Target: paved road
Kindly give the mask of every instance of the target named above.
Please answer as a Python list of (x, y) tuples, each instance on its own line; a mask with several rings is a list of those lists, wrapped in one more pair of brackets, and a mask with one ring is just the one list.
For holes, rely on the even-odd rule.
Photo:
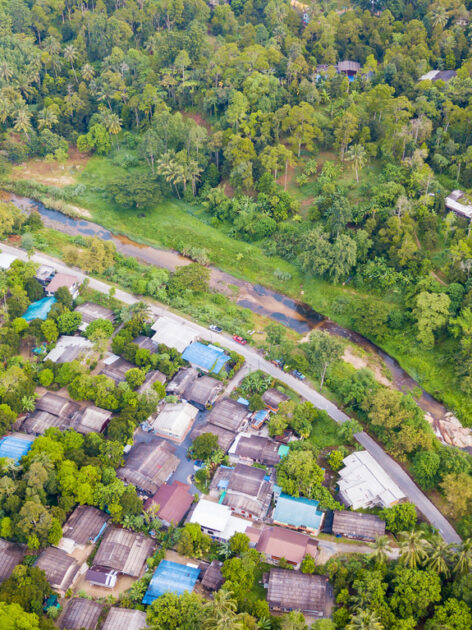
[[(265, 360), (255, 349), (248, 345), (243, 346), (233, 341), (231, 337), (213, 332), (176, 314), (148, 299), (144, 299), (150, 305), (153, 315), (158, 316), (165, 315), (175, 321), (190, 327), (200, 336), (206, 340), (218, 342), (223, 342), (226, 347), (244, 356), (250, 370), (260, 369), (286, 384), (304, 398), (320, 409), (325, 410), (339, 425), (350, 418), (332, 403), (305, 383), (282, 371), (271, 363)], [(355, 438), (373, 457), (385, 471), (395, 482), (409, 500), (416, 505), (418, 509), (423, 515), (440, 533), (446, 542), (451, 543), (460, 542), (460, 538), (448, 521), (427, 497), (422, 492), (404, 470), (365, 432), (357, 433)], [(69, 272), (73, 271), (82, 282), (87, 276), (76, 268), (69, 267), (56, 259), (41, 253), (32, 255), (32, 260), (41, 264), (53, 264), (58, 271)], [(115, 294), (116, 298), (126, 304), (133, 304), (142, 299), (120, 289), (116, 289)], [(107, 294), (112, 286), (95, 278), (89, 278), (89, 286), (94, 289)], [(1, 244), (2, 251), (13, 254), (24, 260), (28, 259), (27, 254), (22, 250)]]

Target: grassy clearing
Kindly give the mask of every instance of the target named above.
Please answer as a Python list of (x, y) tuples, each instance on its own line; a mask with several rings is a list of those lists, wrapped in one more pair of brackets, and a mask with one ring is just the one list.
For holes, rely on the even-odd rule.
[(345, 440), (343, 440), (339, 434), (339, 428), (335, 421), (331, 419), (328, 415), (323, 413), (312, 425), (312, 430), (309, 439), (315, 446), (321, 449), (332, 447), (337, 447), (345, 444)]

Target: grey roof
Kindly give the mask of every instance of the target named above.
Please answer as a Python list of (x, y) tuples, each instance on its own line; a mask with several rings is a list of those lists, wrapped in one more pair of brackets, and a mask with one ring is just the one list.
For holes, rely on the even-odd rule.
[(21, 545), (7, 541), (3, 539), (0, 539), (0, 583), (9, 578), (15, 566), (21, 563), (26, 551), (24, 547)]
[(48, 392), (36, 401), (36, 409), (40, 411), (44, 411), (63, 418), (71, 419), (80, 408), (79, 404), (67, 398), (51, 392)]
[(35, 566), (41, 569), (45, 572), (46, 578), (52, 588), (61, 592), (65, 592), (73, 583), (78, 573), (80, 567), (75, 559), (71, 557), (63, 550), (53, 547), (47, 547), (39, 556), (35, 564)]
[(218, 437), (218, 444), (222, 451), (226, 453), (230, 447), (236, 436), (236, 433), (225, 429), (219, 426), (213, 424), (205, 423), (207, 424), (200, 425), (194, 428), (190, 436), (193, 442), (195, 438), (204, 433), (212, 433)]
[(100, 630), (143, 630), (148, 627), (146, 623), (146, 613), (142, 611), (122, 608), (111, 608), (104, 624)]
[(150, 389), (154, 383), (159, 382), (163, 384), (166, 382), (166, 377), (163, 373), (158, 370), (152, 370), (147, 373), (145, 379), (142, 385), (137, 390), (139, 394), (141, 394)]
[(152, 554), (154, 548), (154, 544), (153, 540), (143, 534), (116, 527), (107, 528), (94, 559), (94, 566), (112, 569), (133, 577), (139, 577), (142, 571), (147, 558)]
[(117, 358), (114, 362), (109, 364), (105, 364), (103, 368), (99, 373), (113, 379), (117, 384), (125, 381), (125, 376), (127, 371), (137, 366), (128, 361), (122, 358)]
[(361, 66), (359, 62), (347, 60), (346, 61), (342, 61), (337, 64), (337, 68), (339, 72), (356, 72), (356, 73), (360, 70)]
[(223, 388), (223, 382), (206, 375), (195, 380), (187, 385), (183, 394), (185, 399), (203, 406), (213, 403), (219, 393)]
[(66, 603), (65, 609), (59, 623), (59, 628), (67, 630), (95, 630), (101, 614), (104, 608), (104, 604), (84, 598), (73, 598)]
[(382, 519), (375, 515), (355, 512), (344, 510), (334, 512), (332, 530), (333, 535), (340, 534), (349, 537), (370, 540), (376, 540), (376, 538), (385, 534), (385, 523)]
[(434, 81), (441, 80), (447, 82), (451, 79), (455, 77), (457, 73), (456, 72), (455, 70), (440, 70), (436, 75), (434, 78)]
[(261, 486), (264, 482), (266, 471), (260, 468), (253, 467), (243, 464), (237, 464), (232, 473), (228, 485), (228, 490), (242, 493), (253, 496), (257, 496)]
[(81, 505), (76, 508), (63, 526), (63, 537), (71, 539), (78, 545), (84, 545), (95, 539), (101, 530), (104, 524), (109, 520), (110, 516), (104, 512), (94, 507), (85, 505)]
[(89, 404), (85, 407), (75, 416), (73, 428), (78, 432), (83, 434), (87, 434), (91, 432), (95, 432), (100, 433), (107, 425), (112, 415), (112, 412)]
[(296, 610), (321, 616), (330, 616), (333, 603), (332, 589), (326, 576), (304, 574), (300, 572), (274, 568), (270, 572), (267, 600), (270, 607), (280, 610)]
[(249, 459), (255, 462), (260, 462), (267, 465), (274, 466), (280, 462), (280, 456), (278, 452), (279, 447), (278, 443), (266, 437), (255, 435), (251, 435), (249, 436), (244, 436), (240, 438), (236, 448), (235, 454), (240, 457)]
[(202, 586), (208, 590), (215, 591), (220, 589), (223, 584), (225, 580), (222, 574), (221, 569), (221, 563), (216, 560), (213, 560), (209, 567), (205, 571), (203, 577), (201, 581)]
[(167, 386), (166, 391), (170, 394), (181, 395), (190, 384), (197, 378), (198, 374), (197, 369), (189, 367), (180, 369)]
[(75, 312), (81, 313), (82, 317), (82, 323), (87, 325), (92, 322), (98, 319), (105, 319), (114, 322), (115, 318), (112, 310), (103, 306), (95, 304), (91, 302), (85, 302), (79, 305), (75, 308)]
[(287, 401), (290, 397), (276, 389), (272, 388), (265, 392), (262, 396), (262, 400), (268, 407), (272, 409), (277, 410), (281, 402)]
[(63, 418), (47, 412), (36, 410), (25, 419), (22, 424), (21, 427), (24, 432), (37, 435), (44, 434), (45, 431), (50, 428), (57, 428), (62, 431), (70, 428), (73, 422), (71, 419)]
[(166, 441), (158, 438), (147, 443), (141, 443), (134, 446), (131, 450), (128, 456), (124, 467), (118, 469), (117, 476), (126, 482), (134, 485), (148, 494), (152, 495), (156, 493), (158, 489), (172, 474), (176, 470), (180, 463), (179, 459), (175, 454), (175, 447)]
[(233, 469), (224, 467), (220, 467), (214, 477), (211, 484), (211, 491), (212, 495), (219, 495), (221, 487), (225, 487), (226, 489), (222, 505), (226, 505), (249, 517), (262, 518), (267, 514), (270, 505), (272, 494), (272, 484), (264, 479), (266, 472), (262, 469), (249, 466), (243, 464), (239, 464)]
[(247, 407), (229, 398), (225, 398), (217, 403), (211, 411), (208, 417), (208, 421), (213, 424), (234, 432), (239, 432), (242, 427), (245, 423), (248, 412)]
[(133, 343), (135, 343), (139, 348), (143, 348), (148, 350), (152, 353), (156, 353), (158, 350), (158, 344), (152, 340), (153, 339), (144, 335), (141, 335), (134, 339)]

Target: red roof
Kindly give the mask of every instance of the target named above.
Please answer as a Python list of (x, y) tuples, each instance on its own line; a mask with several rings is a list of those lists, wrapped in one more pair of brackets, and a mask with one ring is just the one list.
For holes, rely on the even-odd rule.
[(159, 509), (157, 514), (160, 519), (169, 523), (178, 524), (184, 517), (190, 508), (193, 501), (193, 495), (190, 494), (190, 485), (175, 480), (172, 484), (163, 484), (154, 495), (144, 503), (145, 509), (149, 509), (154, 504), (159, 505)]
[(63, 287), (72, 288), (74, 284), (78, 283), (78, 278), (73, 275), (60, 272), (56, 274), (49, 284), (48, 284), (45, 291), (52, 293), (56, 292), (58, 288)]

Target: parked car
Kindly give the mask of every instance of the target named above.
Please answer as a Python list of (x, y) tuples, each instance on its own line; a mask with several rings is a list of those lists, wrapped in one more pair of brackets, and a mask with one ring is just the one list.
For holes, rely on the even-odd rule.
[(281, 360), (276, 359), (271, 361), (272, 364), (281, 369), (285, 368), (284, 367), (284, 364), (282, 360)]
[(291, 374), (300, 380), (304, 380), (306, 378), (304, 374), (297, 370), (293, 370)]
[(242, 345), (246, 345), (247, 343), (247, 341), (242, 337), (238, 335), (233, 335), (233, 340)]
[(210, 325), (209, 328), (212, 331), (217, 333), (221, 333), (222, 332), (222, 328), (216, 325)]

